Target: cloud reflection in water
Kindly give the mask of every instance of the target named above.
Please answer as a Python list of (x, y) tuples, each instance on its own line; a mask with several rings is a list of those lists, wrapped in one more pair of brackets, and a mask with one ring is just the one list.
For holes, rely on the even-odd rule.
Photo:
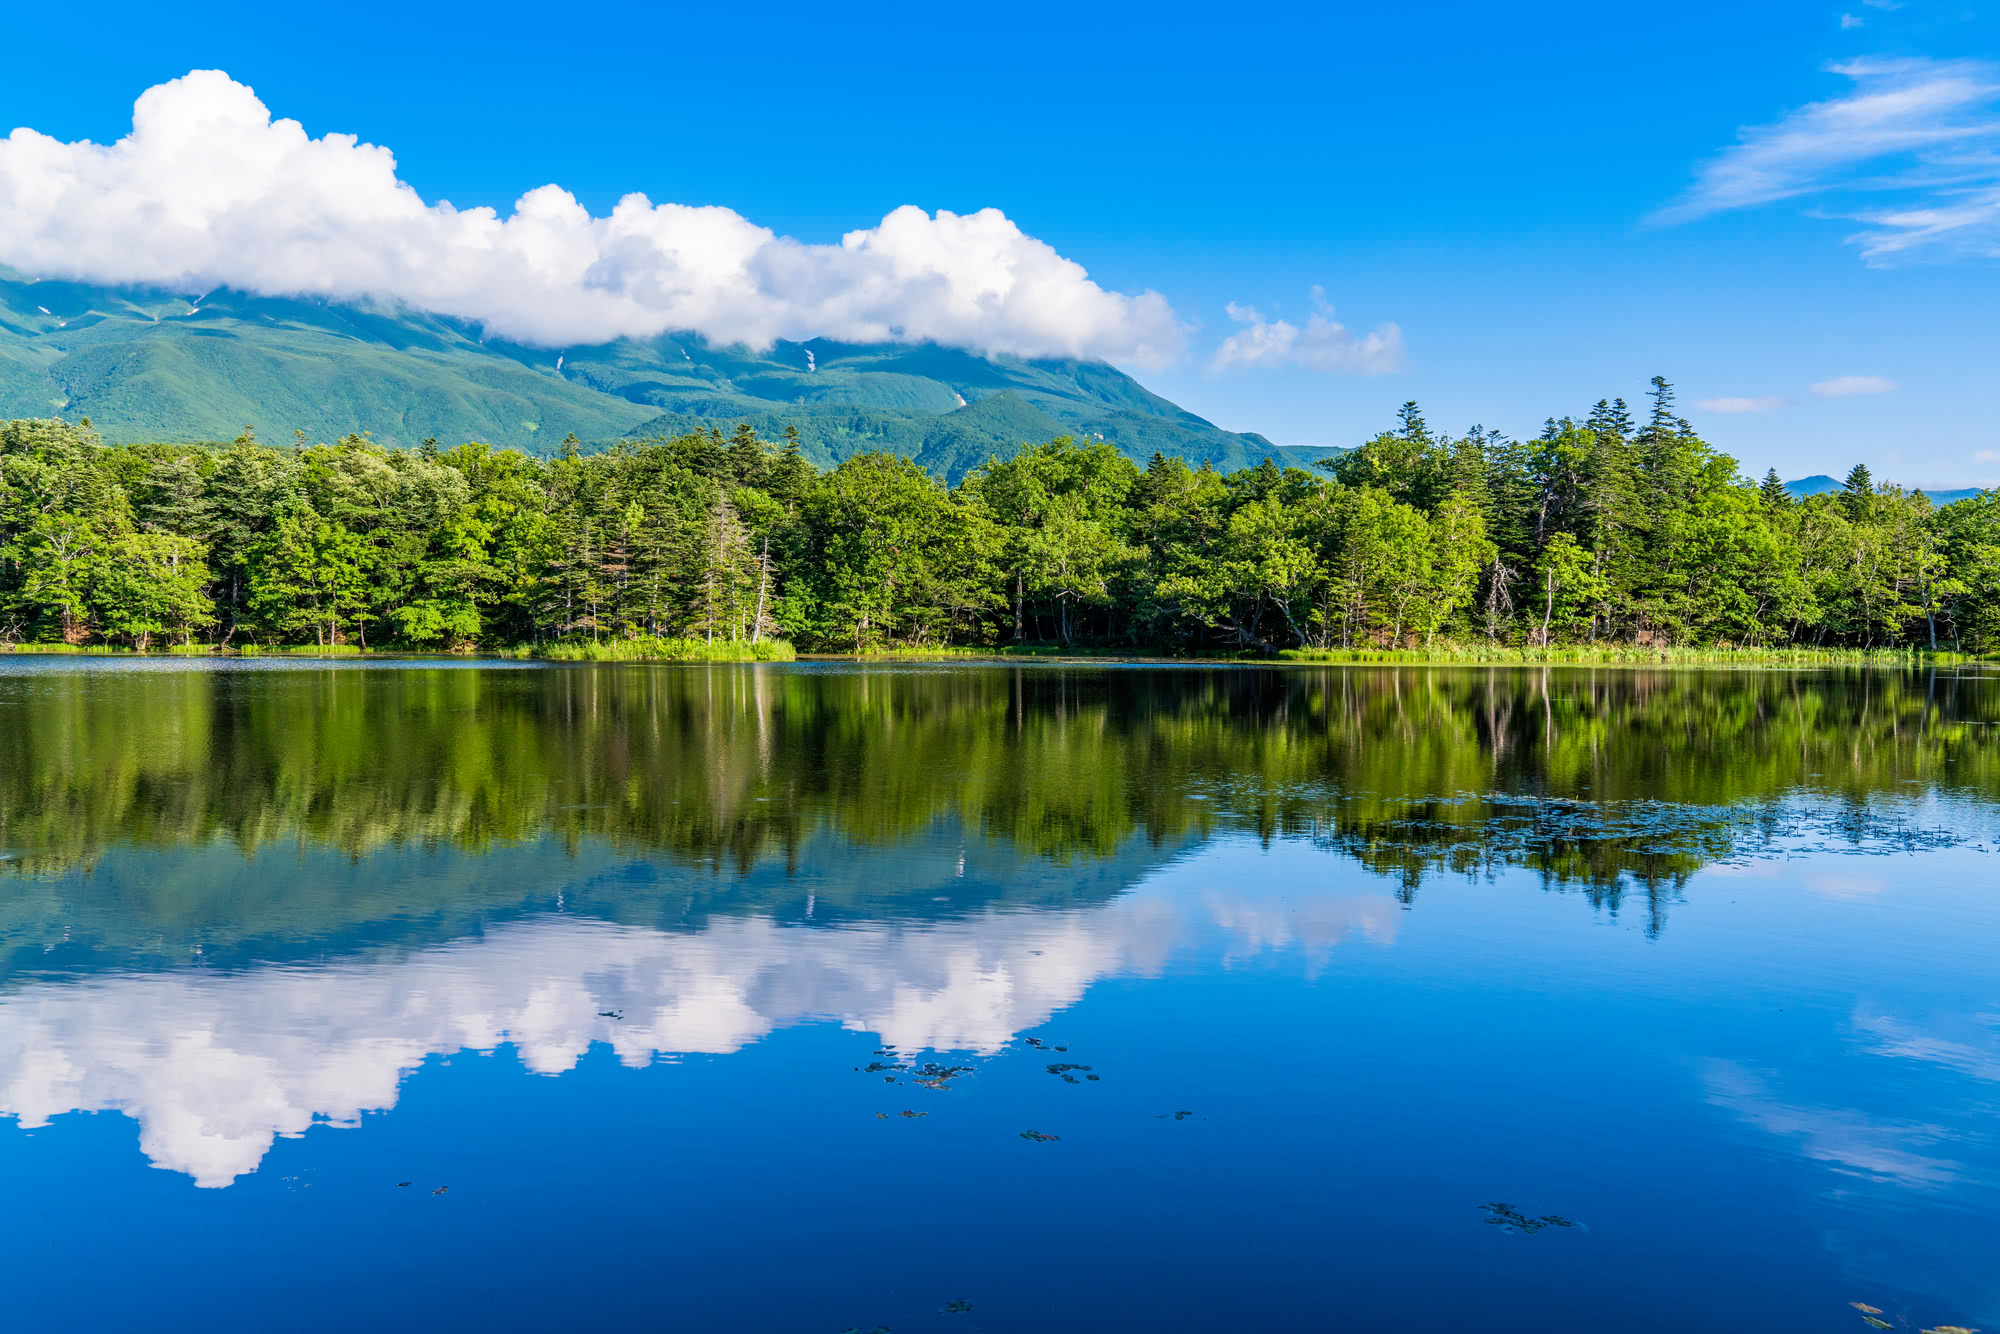
[(69, 1110), (118, 1110), (139, 1122), (141, 1150), (155, 1166), (189, 1174), (200, 1187), (220, 1187), (255, 1169), (278, 1135), (297, 1136), (318, 1122), (347, 1125), (396, 1103), (402, 1078), (432, 1055), (513, 1045), (529, 1070), (552, 1075), (571, 1069), (593, 1043), (607, 1043), (627, 1066), (642, 1066), (664, 1053), (731, 1053), (783, 1026), (827, 1019), (902, 1048), (990, 1052), (1074, 1002), (1100, 977), (1157, 974), (1176, 952), (1207, 942), (1229, 960), (1294, 947), (1316, 960), (1348, 938), (1391, 942), (1400, 914), (1389, 895), (1257, 897), (1240, 892), (1177, 896), (1140, 891), (1094, 907), (1050, 911), (990, 910), (943, 922), (888, 922), (820, 929), (780, 924), (764, 916), (716, 917), (699, 932), (681, 934), (556, 914), (502, 925), (479, 936), (393, 956), (226, 972), (124, 973), (30, 984), (0, 998), (0, 1113), (32, 1129)]

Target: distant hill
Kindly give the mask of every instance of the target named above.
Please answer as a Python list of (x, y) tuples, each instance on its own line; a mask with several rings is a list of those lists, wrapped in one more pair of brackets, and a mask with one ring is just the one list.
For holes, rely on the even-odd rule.
[(991, 358), (935, 345), (784, 343), (759, 353), (678, 334), (554, 352), (491, 341), (458, 322), (393, 308), (217, 291), (193, 299), (164, 291), (27, 279), (0, 269), (0, 417), (88, 416), (107, 440), (218, 441), (253, 423), (268, 441), (302, 430), (316, 441), (363, 430), (390, 445), (477, 440), (549, 454), (569, 433), (590, 444), (748, 422), (771, 438), (796, 425), (808, 456), (824, 466), (868, 449), (892, 449), (953, 480), (992, 455), (1061, 435), (1104, 439), (1137, 461), (1159, 452), (1231, 471), (1272, 457), (1301, 466), (1338, 450), (1277, 447), (1260, 435), (1227, 432), (1165, 400), (1106, 363), (1059, 359)]
[[(1801, 498), (1843, 490), (1843, 484), (1835, 478), (1822, 474), (1786, 482), (1785, 487), (1789, 494)], [(1946, 505), (1981, 494), (1980, 488), (1965, 488), (1944, 490), (1926, 490), (1925, 493), (1935, 505)]]

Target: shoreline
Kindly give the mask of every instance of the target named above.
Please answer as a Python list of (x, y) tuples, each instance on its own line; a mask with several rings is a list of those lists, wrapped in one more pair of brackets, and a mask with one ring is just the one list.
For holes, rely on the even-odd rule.
[(1031, 648), (950, 648), (862, 653), (794, 653), (788, 644), (776, 649), (768, 643), (743, 651), (620, 652), (615, 646), (529, 646), (457, 652), (396, 647), (290, 646), (245, 649), (208, 646), (139, 650), (124, 646), (0, 643), (0, 655), (12, 656), (165, 660), (241, 659), (359, 661), (400, 659), (471, 663), (481, 661), (655, 665), (753, 665), (792, 662), (876, 664), (961, 664), (969, 666), (1032, 663), (1075, 666), (1296, 667), (1461, 667), (1778, 668), (1861, 667), (1901, 669), (2000, 663), (2000, 657), (1939, 650), (1669, 649), (1505, 648), (1435, 651), (1361, 650), (1317, 652), (1283, 651), (1276, 656), (1240, 654), (1192, 655)]

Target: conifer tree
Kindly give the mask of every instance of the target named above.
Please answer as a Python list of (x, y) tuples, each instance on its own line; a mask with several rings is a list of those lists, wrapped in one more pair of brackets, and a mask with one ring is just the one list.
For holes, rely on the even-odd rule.
[(1788, 490), (1776, 470), (1772, 468), (1767, 471), (1760, 485), (1760, 496), (1766, 509), (1774, 513), (1783, 511), (1790, 507), (1792, 499)]

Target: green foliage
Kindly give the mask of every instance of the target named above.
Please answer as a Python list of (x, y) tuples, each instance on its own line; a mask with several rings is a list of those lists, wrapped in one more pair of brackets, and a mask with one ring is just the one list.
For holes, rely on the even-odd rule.
[(795, 432), (774, 448), (748, 423), (586, 452), (571, 439), (552, 460), (479, 444), (397, 451), (360, 436), (273, 450), (247, 430), (228, 446), (103, 445), (86, 426), (28, 419), (0, 425), (0, 642), (193, 646), (198, 635), (232, 648), (526, 650), (597, 659), (763, 659), (765, 651), (928, 653), (969, 646), (1198, 655), (1392, 655), (1584, 650), (1649, 660), (1685, 650), (1994, 652), (2000, 638), (2000, 499), (1988, 492), (1943, 508), (1853, 471), (1844, 488), (1796, 499), (1751, 482), (1671, 411), (1672, 387), (1660, 380), (1643, 428), (1623, 405), (1600, 402), (1585, 421), (1551, 420), (1534, 441), (1434, 431), (1410, 403), (1396, 427), (1316, 472), (1263, 464), (1229, 473), (1158, 453), (1142, 469), (1108, 441), (1060, 439), (987, 460), (954, 487), (892, 451), (858, 452), (820, 473)]

